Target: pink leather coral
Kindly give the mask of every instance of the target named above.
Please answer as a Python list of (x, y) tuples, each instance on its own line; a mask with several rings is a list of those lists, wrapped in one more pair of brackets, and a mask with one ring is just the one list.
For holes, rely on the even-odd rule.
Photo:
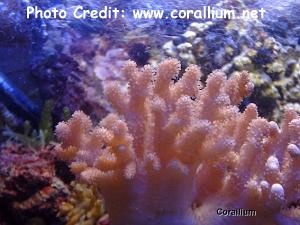
[[(242, 72), (228, 78), (220, 70), (210, 74), (204, 88), (200, 81), (201, 75), (197, 66), (189, 66), (179, 80), (180, 64), (176, 59), (169, 59), (162, 62), (155, 71), (149, 65), (139, 70), (135, 63), (130, 61), (125, 65), (123, 72), (127, 82), (126, 86), (117, 81), (109, 82), (105, 88), (105, 94), (115, 111), (106, 116), (98, 125), (93, 126), (88, 116), (81, 111), (75, 112), (70, 120), (57, 124), (56, 133), (62, 144), (58, 149), (58, 153), (61, 158), (71, 162), (71, 168), (81, 179), (98, 187), (105, 199), (112, 225), (143, 225), (250, 224), (276, 224), (281, 207), (299, 198), (300, 117), (288, 109), (281, 129), (274, 123), (258, 117), (255, 104), (248, 105), (244, 112), (240, 112), (237, 106), (254, 88), (246, 72)], [(228, 217), (217, 215), (217, 209), (221, 208), (228, 209), (235, 208), (256, 209), (258, 214), (254, 217)], [(197, 203), (198, 209), (192, 210), (192, 203)], [(176, 83), (172, 78), (178, 78)]]

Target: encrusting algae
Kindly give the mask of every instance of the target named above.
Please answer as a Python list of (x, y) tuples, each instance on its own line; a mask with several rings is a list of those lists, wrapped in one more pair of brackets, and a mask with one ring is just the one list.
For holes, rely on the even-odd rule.
[[(239, 72), (227, 79), (223, 72), (215, 71), (209, 75), (205, 87), (200, 83), (201, 73), (197, 66), (191, 65), (177, 82), (172, 81), (180, 73), (180, 63), (174, 59), (168, 59), (159, 64), (157, 70), (147, 66), (140, 70), (132, 60), (125, 64), (123, 72), (127, 82), (127, 86), (117, 81), (108, 82), (105, 87), (105, 94), (115, 111), (109, 114), (94, 128), (89, 117), (80, 111), (75, 112), (68, 122), (59, 123), (56, 128), (56, 136), (63, 142), (57, 149), (59, 157), (71, 163), (71, 170), (82, 180), (99, 189), (105, 201), (111, 225), (225, 225), (229, 224), (258, 225), (264, 224), (271, 225), (279, 224), (283, 219), (296, 220), (298, 218), (286, 218), (281, 213), (281, 209), (300, 198), (300, 117), (296, 112), (287, 109), (280, 129), (275, 122), (259, 118), (255, 104), (249, 104), (244, 112), (240, 112), (238, 106), (244, 97), (248, 96), (254, 88), (247, 72)], [(223, 217), (217, 215), (217, 208), (231, 209), (240, 208), (256, 210), (256, 217)], [(199, 206), (194, 210), (190, 207), (195, 203)]]

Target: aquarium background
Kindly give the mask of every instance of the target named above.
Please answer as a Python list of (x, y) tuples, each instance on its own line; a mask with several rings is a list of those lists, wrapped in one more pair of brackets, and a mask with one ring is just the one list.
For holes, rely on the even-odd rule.
[[(149, 64), (157, 66), (159, 62), (170, 57), (180, 59), (182, 70), (192, 63), (201, 67), (204, 83), (208, 74), (217, 69), (224, 71), (229, 76), (238, 71), (247, 70), (255, 86), (252, 95), (246, 98), (239, 107), (242, 112), (249, 103), (256, 103), (260, 116), (281, 123), (284, 108), (292, 108), (300, 114), (300, 2), (289, 0), (207, 0), (199, 1), (167, 0), (163, 1), (115, 0), (44, 0), (2, 0), (0, 4), (0, 130), (0, 225), (86, 224), (84, 225), (110, 224), (103, 200), (96, 197), (97, 190), (76, 180), (66, 164), (56, 158), (54, 148), (56, 141), (53, 129), (57, 123), (69, 119), (73, 111), (80, 110), (91, 116), (94, 123), (100, 120), (112, 110), (103, 93), (103, 84), (113, 80), (123, 80), (122, 67), (128, 59), (135, 61), (139, 67)], [(157, 20), (145, 19), (135, 20), (130, 15), (131, 9), (163, 9), (168, 12), (173, 9), (194, 9), (210, 4), (218, 8), (232, 8), (238, 10), (263, 8), (267, 11), (264, 18), (252, 20), (204, 19), (165, 19)], [(117, 7), (126, 11), (125, 18), (101, 20), (97, 19), (78, 20), (73, 18), (61, 19), (26, 19), (26, 6), (35, 5), (44, 10), (56, 7), (69, 11), (76, 5), (82, 5), (88, 8), (96, 9), (106, 6)], [(289, 207), (292, 211), (300, 207), (300, 199), (295, 199)], [(300, 224), (299, 220), (295, 220), (294, 224)]]

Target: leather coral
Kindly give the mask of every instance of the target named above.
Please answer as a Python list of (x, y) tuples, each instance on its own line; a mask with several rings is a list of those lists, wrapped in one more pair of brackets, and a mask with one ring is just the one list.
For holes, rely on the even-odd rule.
[[(227, 79), (223, 72), (216, 71), (209, 75), (205, 87), (200, 81), (201, 75), (198, 66), (189, 66), (181, 77), (179, 61), (173, 59), (167, 59), (158, 65), (155, 71), (150, 65), (140, 69), (130, 60), (124, 67), (123, 73), (127, 82), (111, 81), (105, 85), (105, 94), (114, 110), (94, 127), (89, 117), (80, 111), (75, 112), (68, 122), (59, 123), (56, 128), (57, 137), (63, 142), (58, 148), (58, 153), (61, 158), (71, 163), (71, 170), (83, 180), (98, 187), (105, 200), (112, 225), (184, 225), (207, 224), (226, 224), (216, 213), (217, 206), (232, 207), (253, 207), (272, 216), (279, 211), (278, 207), (297, 194), (299, 197), (299, 184), (293, 180), (296, 176), (299, 182), (300, 117), (289, 110), (281, 131), (275, 122), (270, 122), (258, 117), (255, 104), (249, 104), (244, 112), (240, 112), (238, 106), (244, 97), (251, 93), (253, 86), (249, 79), (247, 72), (241, 72)], [(191, 205), (196, 202), (200, 207), (193, 211)], [(277, 203), (275, 207), (268, 206), (273, 202)], [(244, 192), (237, 196), (236, 192)], [(230, 204), (233, 200), (237, 204)], [(228, 224), (234, 224), (231, 220)]]

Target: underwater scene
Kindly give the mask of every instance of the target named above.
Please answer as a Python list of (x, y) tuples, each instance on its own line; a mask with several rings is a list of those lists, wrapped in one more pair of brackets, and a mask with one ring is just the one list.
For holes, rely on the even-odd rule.
[(0, 0), (0, 225), (300, 225), (300, 0), (75, 0)]

